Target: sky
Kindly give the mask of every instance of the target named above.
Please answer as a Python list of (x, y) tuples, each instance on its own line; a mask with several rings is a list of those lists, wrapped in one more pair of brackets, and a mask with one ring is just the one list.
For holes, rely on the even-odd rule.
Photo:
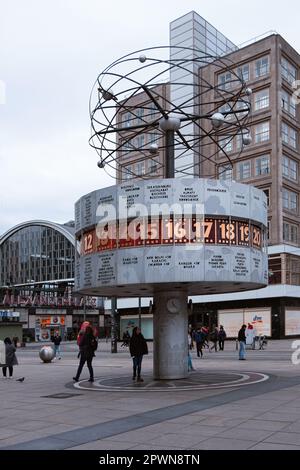
[(99, 73), (116, 59), (135, 50), (169, 44), (169, 22), (192, 10), (196, 11), (237, 45), (241, 44), (268, 31), (278, 31), (296, 50), (300, 51), (299, 18), (300, 8), (298, 0), (274, 1), (253, 0), (247, 3), (235, 0), (209, 2), (190, 0), (111, 0), (0, 0), (0, 235), (13, 226), (24, 221), (36, 219), (50, 220), (61, 223), (74, 219), (74, 204), (83, 194), (115, 183), (97, 166), (98, 154), (89, 146), (90, 128), (88, 103), (91, 89)]

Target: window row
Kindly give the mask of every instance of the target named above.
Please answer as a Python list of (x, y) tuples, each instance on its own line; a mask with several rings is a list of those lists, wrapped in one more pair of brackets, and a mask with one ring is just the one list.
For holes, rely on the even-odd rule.
[(145, 104), (126, 112), (120, 113), (118, 120), (118, 125), (122, 128), (130, 127), (134, 125), (138, 125), (147, 122), (152, 121), (158, 117), (158, 108), (151, 102)]
[(153, 158), (151, 159), (144, 160), (127, 165), (122, 167), (122, 180), (126, 180), (134, 178), (138, 176), (149, 176), (156, 175), (158, 171), (162, 169), (162, 167), (158, 160)]
[[(243, 144), (243, 134), (237, 134), (236, 136), (232, 136), (224, 137), (219, 140), (220, 156), (224, 153), (237, 152), (241, 151)], [(253, 134), (254, 144), (258, 144), (266, 142), (270, 140), (270, 122), (266, 121), (253, 126)]]
[(130, 152), (142, 151), (146, 151), (150, 145), (159, 143), (160, 135), (160, 134), (153, 132), (152, 132), (145, 134), (141, 134), (131, 139), (126, 140), (122, 143), (119, 142), (119, 145), (121, 145), (122, 153), (126, 154)]
[(236, 75), (232, 73), (230, 72), (226, 72), (218, 75), (218, 84), (220, 89), (224, 91), (228, 91), (234, 87), (238, 80), (236, 76), (237, 76), (245, 82), (255, 79), (262, 78), (270, 73), (270, 60), (269, 56), (265, 56), (255, 61), (254, 67), (251, 63), (240, 66), (236, 70)]

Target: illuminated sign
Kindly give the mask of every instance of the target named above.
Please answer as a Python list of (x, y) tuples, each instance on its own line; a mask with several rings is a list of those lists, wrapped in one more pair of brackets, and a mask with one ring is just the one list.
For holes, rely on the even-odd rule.
[(80, 240), (81, 244), (81, 254), (86, 255), (97, 252), (119, 248), (124, 248), (163, 245), (181, 245), (189, 243), (201, 243), (219, 245), (227, 245), (251, 247), (258, 249), (262, 249), (263, 232), (261, 227), (246, 221), (235, 220), (231, 218), (218, 218), (206, 217), (202, 219), (194, 217), (180, 217), (157, 217), (146, 219), (136, 219), (125, 222), (111, 223), (95, 228), (84, 233)]

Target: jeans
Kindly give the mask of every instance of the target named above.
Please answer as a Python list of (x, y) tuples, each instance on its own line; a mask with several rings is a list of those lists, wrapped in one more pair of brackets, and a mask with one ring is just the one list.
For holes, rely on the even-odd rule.
[(239, 343), (239, 359), (245, 359), (245, 342), (241, 341)]
[(93, 379), (94, 377), (92, 365), (93, 356), (89, 357), (87, 357), (82, 354), (80, 354), (80, 360), (78, 368), (76, 375), (76, 380), (80, 380), (79, 379), (84, 365), (86, 361), (87, 362), (87, 366), (90, 374), (90, 379)]
[(219, 348), (220, 350), (224, 350), (224, 340), (220, 339), (219, 342)]
[(60, 345), (54, 345), (54, 347), (55, 357), (59, 356), (59, 357), (61, 356), (60, 351)]
[(140, 355), (132, 358), (133, 360), (133, 377), (136, 377), (136, 371), (139, 378), (141, 374), (141, 367), (143, 356), (144, 355)]
[[(8, 366), (9, 374), (10, 377), (12, 377), (13, 373), (13, 366)], [(7, 366), (3, 366), (5, 367), (2, 367), (3, 375), (5, 378), (6, 376), (7, 370)]]
[(193, 370), (194, 370), (191, 357), (190, 353), (188, 353), (188, 371)]

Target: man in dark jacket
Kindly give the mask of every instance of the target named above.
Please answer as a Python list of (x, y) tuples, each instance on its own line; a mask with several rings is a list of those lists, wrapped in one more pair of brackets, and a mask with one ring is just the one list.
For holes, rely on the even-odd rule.
[(247, 327), (246, 325), (242, 325), (241, 329), (240, 329), (238, 334), (239, 348), (239, 360), (245, 360), (245, 352), (246, 340), (246, 336), (245, 332)]
[(146, 341), (141, 333), (140, 328), (136, 327), (133, 330), (133, 331), (129, 346), (131, 356), (133, 360), (133, 380), (135, 380), (137, 374), (137, 382), (143, 382), (143, 379), (141, 377), (141, 367), (143, 356), (144, 354), (148, 354), (148, 349)]
[(54, 344), (55, 359), (56, 358), (61, 359), (60, 347), (61, 339), (62, 341), (61, 337), (57, 331), (56, 331), (52, 340), (52, 341)]
[(15, 354), (16, 350), (9, 337), (8, 337), (4, 339), (5, 349), (6, 360), (4, 365), (2, 365), (3, 376), (6, 378), (7, 376), (7, 369), (8, 367), (9, 374), (9, 378), (12, 379), (13, 373), (13, 366), (18, 365), (18, 361)]

